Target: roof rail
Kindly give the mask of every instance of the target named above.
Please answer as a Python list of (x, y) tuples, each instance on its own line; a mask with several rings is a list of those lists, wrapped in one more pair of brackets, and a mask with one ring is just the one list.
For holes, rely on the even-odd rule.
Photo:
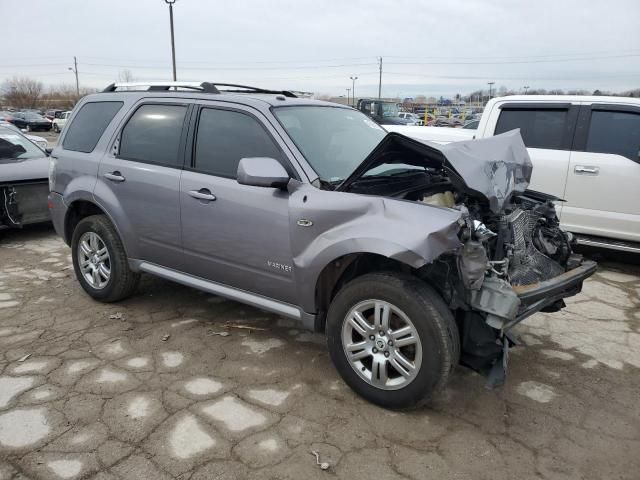
[(257, 93), (276, 94), (280, 94), (292, 98), (298, 98), (293, 92), (285, 90), (280, 91), (276, 90), (265, 89), (263, 88), (243, 85), (212, 82), (213, 85), (217, 87), (231, 87), (231, 89), (224, 89), (221, 91), (236, 93)]
[[(131, 82), (129, 83), (113, 83), (106, 87), (102, 92), (113, 92), (119, 89), (129, 90), (158, 91), (168, 91), (172, 89), (189, 89), (207, 93), (218, 94), (223, 92), (236, 93), (251, 93), (278, 94), (293, 98), (298, 98), (293, 92), (284, 90), (283, 91), (271, 90), (262, 88), (236, 84), (219, 83), (209, 82)], [(220, 89), (217, 87), (230, 87)]]
[(141, 82), (113, 83), (106, 87), (102, 92), (113, 92), (119, 89), (134, 90), (159, 91), (167, 91), (173, 88), (180, 88), (201, 91), (205, 93), (220, 93), (218, 89), (212, 84), (208, 82), (179, 82)]

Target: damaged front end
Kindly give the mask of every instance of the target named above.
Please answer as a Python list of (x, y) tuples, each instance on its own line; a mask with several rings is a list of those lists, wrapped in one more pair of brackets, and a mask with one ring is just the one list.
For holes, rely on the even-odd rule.
[[(458, 236), (462, 246), (454, 253), (446, 253), (418, 270), (417, 274), (437, 288), (455, 315), (461, 333), (462, 363), (489, 376), (488, 386), (495, 386), (504, 382), (509, 347), (516, 343), (510, 329), (536, 312), (553, 312), (565, 307), (562, 299), (580, 293), (583, 281), (595, 272), (597, 264), (571, 252), (572, 235), (560, 229), (554, 205), (560, 199), (541, 193), (527, 190), (533, 167), (518, 130), (487, 139), (461, 142), (441, 146), (419, 142), (397, 134), (389, 134), (355, 172), (338, 188), (354, 192), (383, 195), (461, 211)], [(366, 174), (384, 164), (399, 164), (424, 168), (419, 171), (409, 171), (401, 175), (387, 175), (384, 181)]]
[(19, 228), (25, 225), (35, 223), (46, 222), (51, 218), (47, 207), (48, 183), (45, 179), (38, 181), (27, 181), (7, 183), (5, 184), (0, 183), (0, 229), (11, 228)]

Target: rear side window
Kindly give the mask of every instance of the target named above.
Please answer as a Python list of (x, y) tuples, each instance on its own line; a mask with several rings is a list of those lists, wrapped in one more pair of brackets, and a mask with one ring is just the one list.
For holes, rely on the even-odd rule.
[(519, 128), (524, 142), (527, 147), (546, 149), (566, 149), (564, 143), (565, 133), (567, 129), (568, 110), (564, 109), (560, 110), (544, 109), (539, 110), (531, 109), (522, 109), (515, 110), (503, 109), (500, 114), (496, 128), (495, 134), (503, 133), (515, 129)]
[(119, 157), (127, 159), (173, 167), (181, 166), (181, 159), (179, 148), (187, 107), (182, 105), (166, 105), (155, 104), (153, 105), (143, 105), (139, 107), (127, 123), (121, 134), (119, 150)]
[(229, 178), (236, 178), (239, 161), (243, 158), (254, 157), (269, 157), (281, 160), (282, 155), (277, 145), (258, 121), (249, 115), (233, 111), (206, 108), (201, 111), (198, 127), (195, 151), (195, 169), (202, 172)]
[(124, 102), (90, 102), (83, 105), (76, 115), (72, 123), (67, 127), (67, 131), (63, 143), (63, 149), (87, 153), (92, 152), (108, 125), (122, 106)]
[(586, 148), (586, 152), (618, 154), (637, 162), (639, 161), (640, 145), (640, 114), (630, 112), (610, 111), (593, 111), (591, 115), (591, 119)]

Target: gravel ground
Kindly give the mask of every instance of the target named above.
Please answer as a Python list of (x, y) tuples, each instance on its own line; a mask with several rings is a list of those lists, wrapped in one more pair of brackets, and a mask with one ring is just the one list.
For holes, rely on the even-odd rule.
[[(517, 330), (524, 345), (513, 350), (507, 384), (501, 389), (486, 391), (483, 378), (460, 366), (446, 391), (430, 407), (410, 412), (389, 412), (362, 401), (345, 386), (332, 366), (322, 336), (305, 332), (289, 321), (240, 304), (151, 277), (144, 277), (138, 294), (122, 303), (107, 305), (94, 302), (79, 288), (70, 265), (69, 250), (48, 226), (0, 233), (0, 479), (242, 479), (397, 479), (639, 479), (640, 460), (640, 266), (609, 260), (560, 314), (537, 314)], [(311, 452), (316, 450), (329, 469), (321, 470)], [(254, 330), (223, 327), (226, 323), (259, 327)]]

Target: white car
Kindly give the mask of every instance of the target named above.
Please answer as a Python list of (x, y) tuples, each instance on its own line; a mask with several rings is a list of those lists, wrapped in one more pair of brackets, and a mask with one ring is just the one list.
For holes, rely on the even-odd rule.
[(71, 114), (71, 111), (65, 111), (60, 114), (59, 117), (54, 118), (52, 121), (52, 126), (53, 130), (57, 133), (60, 133), (64, 127), (66, 123), (68, 118)]
[(424, 121), (417, 115), (413, 113), (407, 112), (398, 112), (398, 117), (411, 122), (413, 122), (408, 124), (409, 125), (420, 126), (424, 125)]
[[(527, 95), (495, 98), (488, 102), (476, 131), (459, 128), (458, 132), (468, 132), (476, 138), (484, 138), (519, 128), (534, 165), (530, 188), (565, 200), (557, 202), (557, 210), (564, 229), (576, 234), (578, 243), (640, 253), (640, 116), (640, 99), (623, 97), (589, 96), (539, 96)], [(438, 141), (439, 137), (430, 128), (394, 127), (393, 130), (423, 140)]]
[(47, 151), (46, 150), (49, 146), (48, 142), (45, 138), (33, 135), (29, 135), (22, 132), (19, 128), (12, 124), (4, 121), (0, 121), (0, 126), (16, 131), (20, 133), (43, 150)]
[(381, 125), (388, 131), (394, 131), (416, 139), (431, 141), (440, 144), (446, 144), (452, 142), (466, 140), (470, 140), (474, 138), (476, 132), (475, 130), (455, 128), (445, 127), (425, 126), (427, 127), (415, 126), (393, 125)]

